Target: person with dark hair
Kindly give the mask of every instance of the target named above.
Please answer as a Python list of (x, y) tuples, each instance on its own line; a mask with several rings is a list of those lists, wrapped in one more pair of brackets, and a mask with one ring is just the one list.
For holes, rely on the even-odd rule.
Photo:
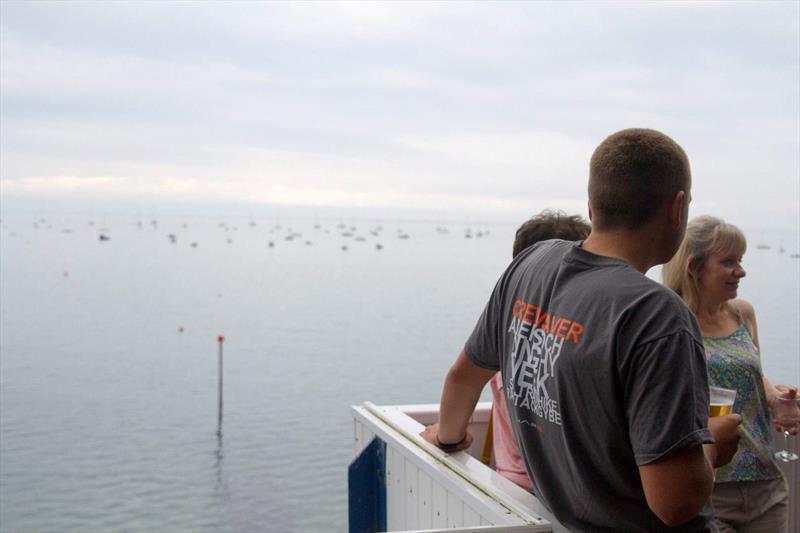
[(523, 250), (501, 276), (476, 326), (446, 376), (440, 406), (439, 423), (426, 429), (421, 436), (447, 452), (469, 448), (472, 438), (465, 429), (484, 385), (499, 369), (502, 374), (511, 421), (537, 496), (561, 524), (573, 531), (714, 531), (713, 510), (709, 501), (715, 468), (728, 463), (738, 447), (740, 415), (733, 414), (709, 419), (709, 392), (702, 338), (696, 319), (675, 293), (644, 275), (650, 267), (668, 262), (677, 249), (686, 229), (691, 183), (689, 161), (681, 147), (665, 134), (649, 129), (627, 129), (611, 135), (598, 146), (591, 159), (589, 182), (589, 217), (592, 222), (591, 234), (582, 242), (546, 241)]
[[(488, 382), (492, 394), (491, 439), (494, 456), (495, 470), (501, 475), (525, 489), (532, 492), (533, 487), (525, 468), (525, 464), (513, 435), (504, 394), (503, 381), (499, 372)], [(579, 215), (568, 215), (561, 211), (546, 210), (524, 222), (517, 230), (513, 245), (512, 258), (516, 258), (523, 250), (540, 242), (551, 239), (560, 239), (570, 241), (586, 239), (591, 229), (588, 223)]]
[(572, 241), (581, 240), (588, 236), (591, 228), (584, 218), (579, 215), (569, 215), (559, 210), (555, 211), (547, 209), (523, 223), (516, 231), (512, 252), (513, 259), (526, 248), (544, 240), (557, 239)]

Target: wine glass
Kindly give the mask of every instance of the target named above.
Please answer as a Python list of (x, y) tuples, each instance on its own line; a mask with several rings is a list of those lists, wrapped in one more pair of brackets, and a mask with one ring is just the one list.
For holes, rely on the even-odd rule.
[(798, 459), (798, 455), (788, 450), (788, 439), (791, 429), (800, 424), (800, 408), (797, 403), (797, 399), (794, 394), (785, 393), (776, 396), (772, 403), (772, 411), (775, 423), (782, 427), (784, 436), (784, 449), (775, 453), (774, 457), (778, 460), (785, 462), (794, 461)]

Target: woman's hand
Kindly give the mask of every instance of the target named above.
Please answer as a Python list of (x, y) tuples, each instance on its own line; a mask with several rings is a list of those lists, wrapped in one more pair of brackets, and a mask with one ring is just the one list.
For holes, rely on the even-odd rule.
[(774, 386), (779, 392), (784, 393), (794, 393), (796, 397), (797, 391), (797, 387), (788, 385), (780, 384), (775, 384)]
[[(773, 386), (783, 398), (792, 398), (796, 400), (794, 406), (796, 416), (800, 416), (800, 405), (797, 404), (798, 395), (798, 391), (797, 387), (780, 384), (775, 384)], [(775, 430), (781, 433), (787, 430), (792, 435), (797, 435), (799, 431), (798, 426), (796, 425), (787, 429), (774, 421), (773, 418), (773, 425)], [(769, 402), (771, 408), (775, 400), (774, 396)]]

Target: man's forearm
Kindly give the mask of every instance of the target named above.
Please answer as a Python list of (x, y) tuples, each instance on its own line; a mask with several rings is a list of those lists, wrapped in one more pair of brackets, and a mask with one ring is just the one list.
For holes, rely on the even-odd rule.
[(475, 366), (462, 351), (448, 373), (445, 380), (440, 405), (438, 439), (442, 444), (451, 444), (461, 441), (465, 436), (469, 420), (480, 397), (481, 391), (494, 372)]
[(480, 396), (480, 388), (476, 393), (465, 383), (461, 382), (457, 379), (451, 379), (451, 374), (447, 375), (442, 394), (439, 417), (439, 439), (441, 443), (447, 444), (461, 441), (465, 436), (469, 420)]
[(709, 462), (706, 447), (693, 446), (673, 453), (658, 461), (639, 467), (642, 485), (648, 506), (661, 521), (670, 526), (678, 526), (690, 520), (701, 511), (711, 494), (713, 486), (713, 472)]
[(710, 467), (713, 469), (713, 465), (717, 463), (718, 457), (717, 450), (715, 444), (704, 444), (703, 449), (704, 455)]

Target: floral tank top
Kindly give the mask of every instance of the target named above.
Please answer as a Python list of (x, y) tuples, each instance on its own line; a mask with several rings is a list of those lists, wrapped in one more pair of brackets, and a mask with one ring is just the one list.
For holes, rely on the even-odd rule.
[(717, 469), (716, 482), (751, 481), (776, 479), (782, 477), (781, 471), (773, 460), (772, 453), (773, 444), (769, 409), (763, 382), (759, 353), (746, 326), (743, 322), (734, 333), (724, 337), (703, 337), (707, 360), (709, 385), (732, 389), (737, 391), (733, 411), (742, 415), (741, 434), (738, 450), (729, 464)]

